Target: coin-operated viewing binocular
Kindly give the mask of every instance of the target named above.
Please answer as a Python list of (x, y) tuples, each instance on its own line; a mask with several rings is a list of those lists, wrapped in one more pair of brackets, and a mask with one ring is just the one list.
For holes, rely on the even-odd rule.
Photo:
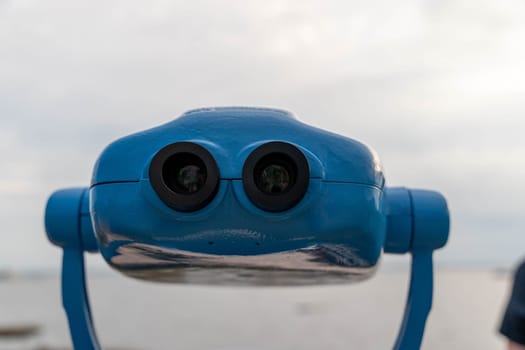
[(85, 282), (83, 252), (99, 251), (110, 266), (127, 275), (143, 279), (181, 283), (245, 285), (306, 285), (348, 282), (369, 277), (375, 270), (382, 253), (412, 254), (411, 281), (405, 313), (395, 349), (419, 349), (432, 299), (432, 252), (446, 244), (449, 230), (449, 216), (445, 199), (437, 192), (399, 188), (387, 188), (379, 160), (369, 148), (359, 142), (303, 124), (288, 113), (280, 110), (253, 108), (211, 108), (191, 111), (167, 124), (117, 140), (106, 148), (95, 166), (90, 187), (59, 190), (48, 199), (45, 217), (46, 231), (51, 242), (63, 248), (62, 295), (75, 349), (100, 349), (93, 326)]

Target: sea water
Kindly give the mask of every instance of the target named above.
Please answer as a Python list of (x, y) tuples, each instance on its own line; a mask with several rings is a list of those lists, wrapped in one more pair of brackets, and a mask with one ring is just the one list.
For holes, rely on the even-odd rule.
[[(311, 287), (275, 288), (236, 288), (158, 284), (129, 279), (116, 273), (89, 275), (89, 288), (96, 328), (104, 349), (260, 350), (323, 349), (356, 349), (365, 350), (390, 349), (396, 337), (404, 307), (409, 273), (403, 269), (379, 271), (372, 279), (357, 284)], [(444, 269), (436, 272), (434, 306), (429, 319), (422, 349), (504, 349), (504, 339), (496, 333), (510, 286), (510, 273), (468, 269)], [(0, 282), (0, 327), (36, 325), (38, 333), (26, 337), (0, 338), (0, 350), (70, 349), (71, 345), (65, 316), (61, 305), (59, 276), (49, 276), (13, 278)]]

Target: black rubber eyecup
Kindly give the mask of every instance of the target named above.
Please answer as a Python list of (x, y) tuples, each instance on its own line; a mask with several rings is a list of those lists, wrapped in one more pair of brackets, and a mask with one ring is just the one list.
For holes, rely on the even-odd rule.
[(151, 185), (161, 200), (167, 205), (173, 209), (184, 212), (189, 212), (198, 210), (206, 206), (214, 197), (217, 191), (219, 182), (219, 171), (216, 163), (212, 155), (203, 147), (197, 144), (189, 142), (178, 142), (169, 145), (163, 148), (153, 157), (149, 169), (149, 176)]
[(243, 184), (245, 192), (251, 201), (259, 208), (271, 212), (279, 212), (287, 210), (299, 203), (304, 196), (308, 188), (310, 173), (308, 162), (302, 151), (296, 147), (288, 143), (275, 141), (264, 144), (255, 149), (248, 157), (244, 164), (243, 171)]

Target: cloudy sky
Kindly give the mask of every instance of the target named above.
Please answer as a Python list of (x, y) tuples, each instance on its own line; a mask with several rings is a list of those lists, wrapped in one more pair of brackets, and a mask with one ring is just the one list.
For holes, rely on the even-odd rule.
[(116, 138), (169, 120), (194, 107), (233, 105), (265, 106), (289, 109), (305, 122), (361, 140), (377, 150), (385, 166), (388, 184), (437, 189), (447, 196), (452, 216), (451, 244), (436, 257), (444, 263), (483, 264), (489, 266), (509, 266), (525, 253), (524, 194), (525, 156), (525, 2), (508, 0), (414, 1), (221, 1), (72, 1), (0, 0), (0, 153), (4, 161), (0, 173), (0, 268), (58, 267), (60, 251), (47, 242), (43, 227), (43, 212), (47, 196), (56, 188), (88, 185), (93, 165), (102, 148)]

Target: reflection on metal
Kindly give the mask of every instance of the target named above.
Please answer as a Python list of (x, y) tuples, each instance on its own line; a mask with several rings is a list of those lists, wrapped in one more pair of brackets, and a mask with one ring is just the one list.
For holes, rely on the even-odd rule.
[(154, 281), (177, 283), (187, 283), (225, 285), (307, 285), (345, 283), (363, 280), (369, 277), (378, 265), (372, 265), (361, 259), (348, 247), (341, 245), (319, 245), (297, 250), (270, 254), (252, 255), (212, 255), (159, 247), (136, 243), (132, 243), (121, 247), (117, 250), (118, 254), (111, 259), (111, 265), (126, 274), (132, 277)]

